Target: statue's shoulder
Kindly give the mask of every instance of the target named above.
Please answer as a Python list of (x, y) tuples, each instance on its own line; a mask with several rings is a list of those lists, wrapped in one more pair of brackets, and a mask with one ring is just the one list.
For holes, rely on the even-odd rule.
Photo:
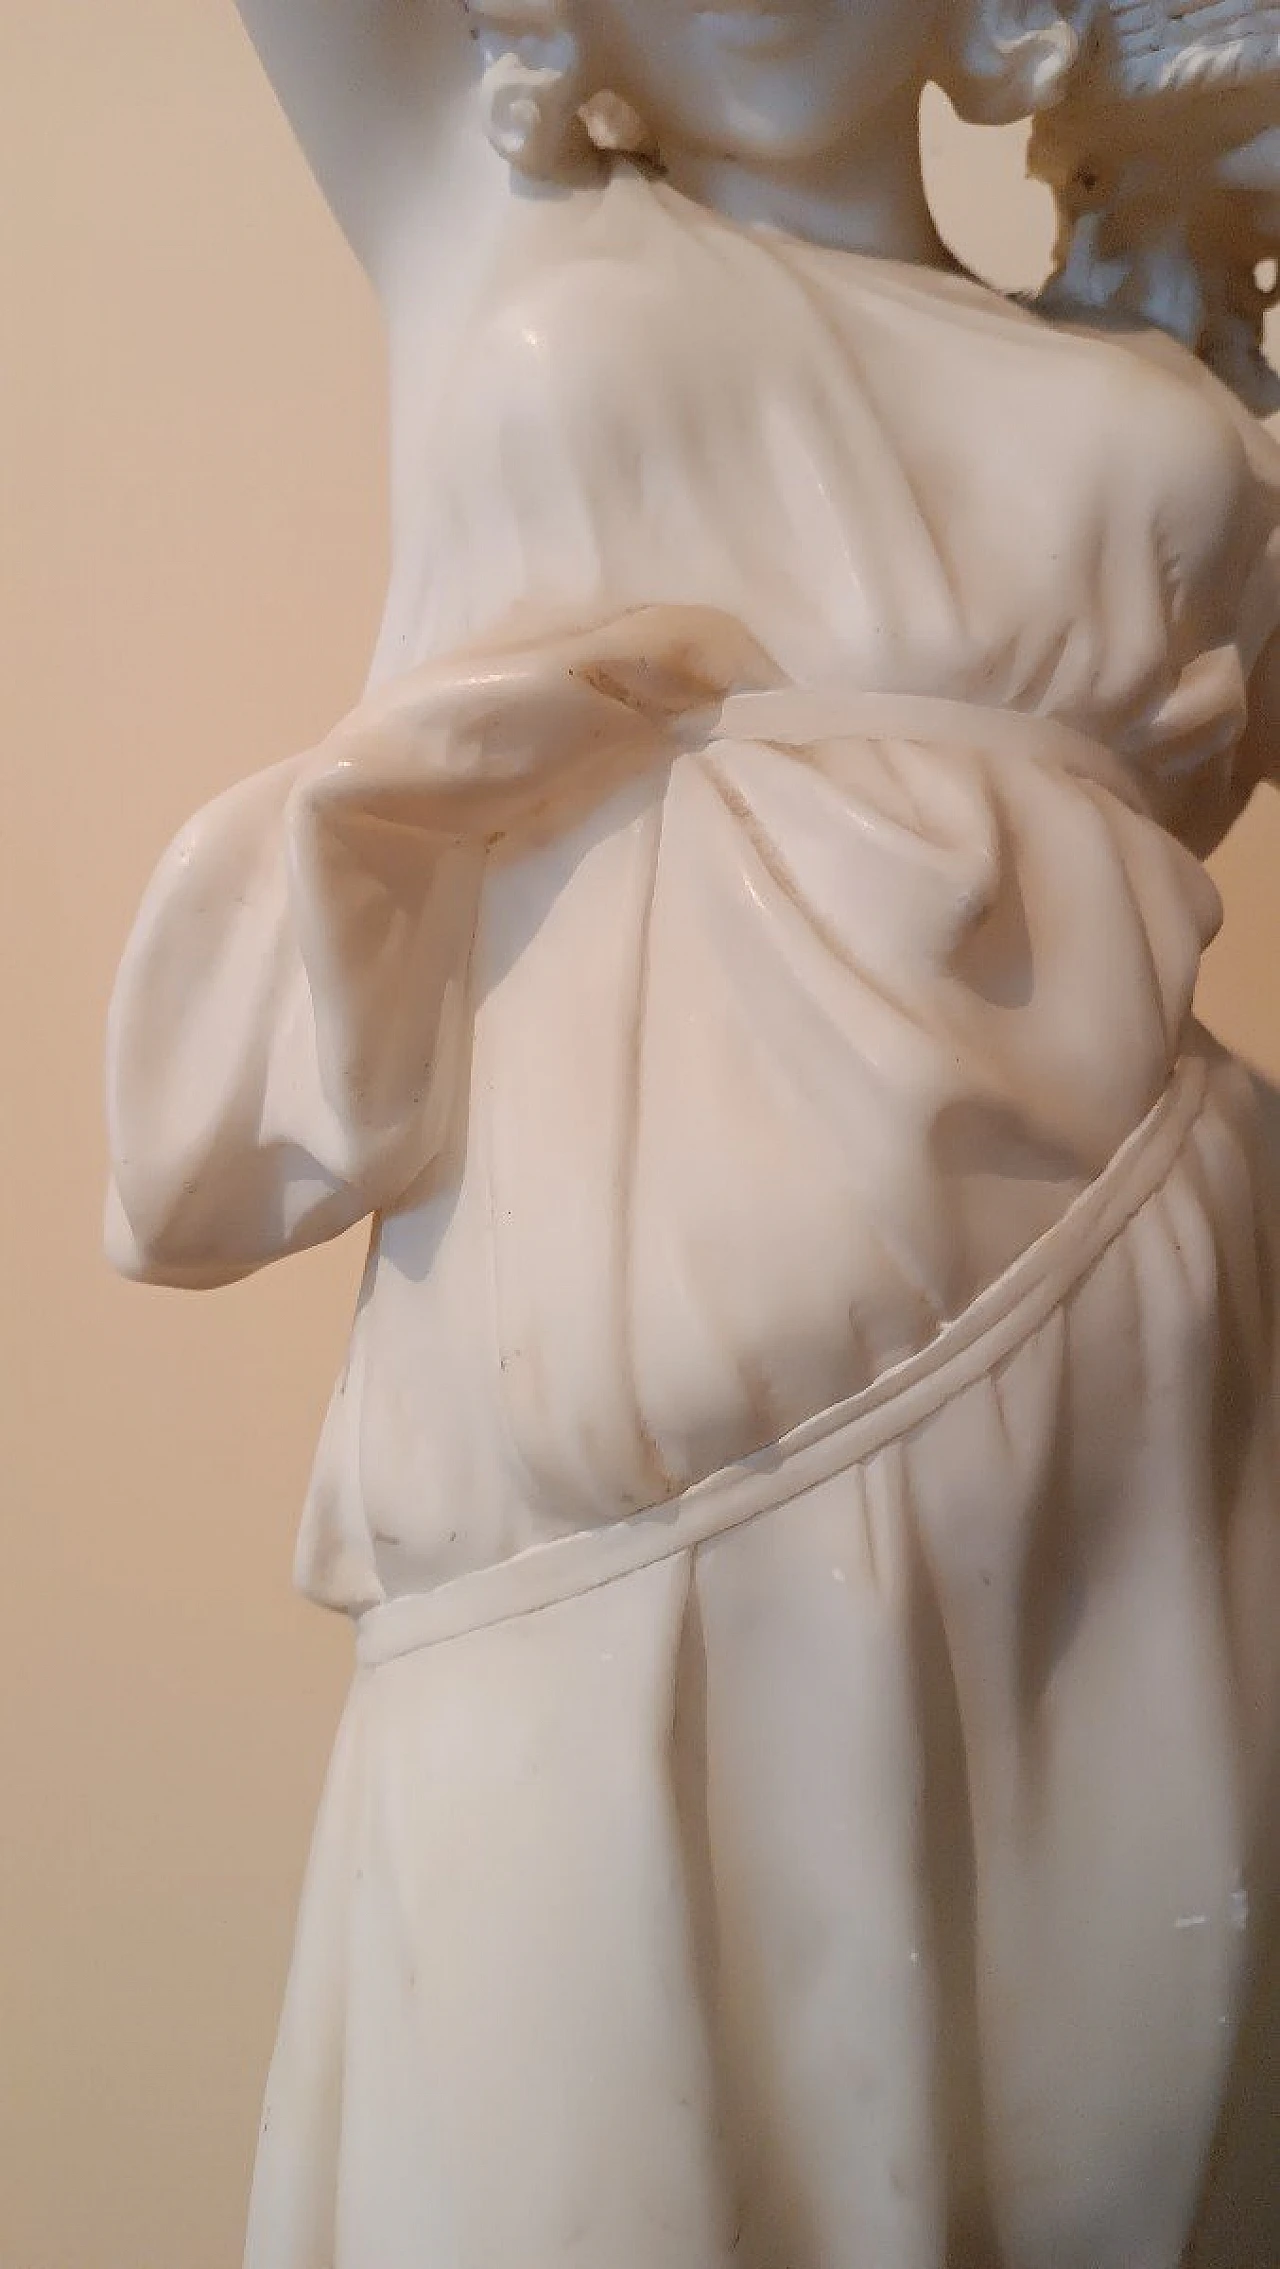
[(1129, 526), (1157, 542), (1179, 584), (1216, 575), (1255, 550), (1260, 532), (1280, 501), (1280, 448), (1230, 389), (1178, 341), (1153, 325), (1048, 312), (1038, 314), (1039, 334), (1049, 366), (1058, 365), (1058, 379), (1047, 388), (1065, 459), (1111, 527)]
[(654, 325), (688, 314), (688, 287), (697, 266), (698, 229), (675, 221), (648, 181), (617, 175), (609, 183), (533, 209), (517, 219), (478, 312), (486, 338), (534, 356), (551, 351), (567, 356), (617, 339), (632, 345), (638, 331), (651, 337)]

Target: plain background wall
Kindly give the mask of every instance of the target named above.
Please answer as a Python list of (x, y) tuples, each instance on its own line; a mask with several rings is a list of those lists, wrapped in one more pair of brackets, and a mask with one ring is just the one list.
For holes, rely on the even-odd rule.
[[(385, 548), (381, 342), (373, 301), (314, 192), (226, 0), (4, 0), (0, 13), (0, 920), (3, 1531), (0, 1609), (0, 2269), (235, 2269), (258, 2110), (313, 1809), (348, 1670), (347, 1632), (290, 1594), (291, 1535), (362, 1260), (359, 1237), (227, 1292), (196, 1298), (119, 1286), (99, 1263), (101, 1026), (113, 968), (145, 876), (179, 821), (227, 782), (310, 741), (358, 694), (379, 607)], [(1274, 985), (1280, 802), (1255, 810), (1219, 864), (1230, 920), (1205, 982), (1216, 1028), (1280, 1074), (1280, 1005)], [(1045, 211), (1017, 189), (1018, 137), (958, 137), (930, 112), (930, 168), (953, 236), (1001, 282), (1031, 281), (1045, 246)]]

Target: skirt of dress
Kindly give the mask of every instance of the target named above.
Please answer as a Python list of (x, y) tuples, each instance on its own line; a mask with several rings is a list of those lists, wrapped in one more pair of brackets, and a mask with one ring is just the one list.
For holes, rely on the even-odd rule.
[(465, 1615), (454, 1632), (358, 1671), (323, 1800), (265, 2113), (250, 2218), (247, 2269), (1175, 2269), (1273, 2269), (1280, 2252), (1265, 2183), (1246, 2197), (1247, 2141), (1232, 2140), (1227, 2209), (1211, 2198), (1233, 2068), (1250, 2056), (1244, 2100), (1257, 2103), (1259, 2040), (1246, 2021), (1271, 1877), (1261, 1839), (1275, 1754), (1280, 1532), (1275, 1272), (1280, 1230), (1250, 1081), (1215, 1058), (1170, 1152), (1153, 1140), (1147, 1187), (1128, 1158), (1130, 1203), (1067, 1218), (1019, 1267), (1052, 1301), (1004, 1303), (999, 1327), (932, 1371), (927, 1408), (906, 1381), (896, 1428), (880, 1413), (872, 1447), (811, 1469), (780, 1454), (769, 1502), (692, 1542), (676, 1522), (662, 1549), (527, 1612)]

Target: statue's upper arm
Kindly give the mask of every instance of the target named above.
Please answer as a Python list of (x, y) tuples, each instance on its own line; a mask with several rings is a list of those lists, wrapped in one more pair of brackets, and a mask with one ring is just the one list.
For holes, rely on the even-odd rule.
[(444, 106), (460, 87), (466, 74), (467, 34), (459, 0), (236, 0), (241, 17), (324, 194), (355, 251), (378, 285), (384, 282), (395, 231), (430, 174), (433, 144)]

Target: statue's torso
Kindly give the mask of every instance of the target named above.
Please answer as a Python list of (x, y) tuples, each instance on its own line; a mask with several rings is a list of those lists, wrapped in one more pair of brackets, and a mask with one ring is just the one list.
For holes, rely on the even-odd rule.
[(1275, 600), (1262, 559), (1273, 505), (1217, 399), (1119, 347), (1059, 335), (970, 284), (742, 234), (626, 176), (598, 204), (534, 217), (514, 275), (481, 312), (407, 474), (380, 675), (486, 635), (531, 608), (580, 622), (651, 601), (711, 604), (740, 618), (799, 686), (937, 697), (974, 711), (971, 746), (859, 733), (808, 757), (749, 741), (653, 771), (552, 846), (490, 871), (471, 968), (476, 1037), (453, 1150), (379, 1225), (349, 1376), (322, 1453), (302, 1566), (328, 1596), (421, 1586), (673, 1493), (855, 1391), (918, 1348), (1065, 1212), (1158, 1096), (1180, 1048), (1199, 952), (1216, 919), (1212, 889), (1163, 829), (1036, 752), (993, 745), (982, 711), (1064, 723), (1120, 757), (1151, 807), (1201, 847), (1225, 824), (1250, 643)]

